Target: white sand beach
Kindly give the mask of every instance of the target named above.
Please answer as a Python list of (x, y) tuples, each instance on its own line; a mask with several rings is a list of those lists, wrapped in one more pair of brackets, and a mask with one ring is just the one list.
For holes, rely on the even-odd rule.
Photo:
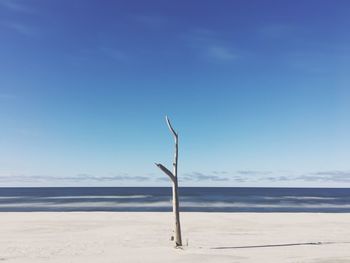
[(57, 212), (48, 213), (35, 212), (31, 213), (0, 213), (0, 262), (95, 262), (238, 262), (282, 262), (343, 263), (350, 262), (350, 214), (291, 213), (181, 213), (184, 245), (184, 249), (174, 249), (170, 237), (172, 230), (173, 217), (171, 213), (80, 212)]

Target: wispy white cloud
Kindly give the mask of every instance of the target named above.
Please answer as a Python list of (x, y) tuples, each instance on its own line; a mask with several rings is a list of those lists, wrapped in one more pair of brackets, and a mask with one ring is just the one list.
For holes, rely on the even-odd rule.
[(87, 48), (77, 51), (71, 53), (66, 55), (67, 59), (73, 64), (77, 66), (88, 63), (95, 63), (96, 60), (104, 60), (113, 61), (118, 63), (127, 64), (133, 62), (133, 57), (123, 50), (114, 47), (100, 46), (93, 47)]
[(218, 174), (225, 175), (229, 173), (226, 171), (212, 171), (213, 174), (220, 175)]
[(155, 181), (162, 182), (169, 182), (170, 178), (169, 180), (169, 177), (165, 176), (163, 177), (159, 177), (155, 178)]
[(221, 175), (211, 174), (206, 174), (199, 172), (194, 172), (190, 173), (187, 173), (183, 175), (180, 179), (180, 180), (185, 181), (227, 181), (228, 179), (227, 177), (219, 176)]
[(222, 46), (208, 46), (207, 50), (207, 54), (209, 58), (212, 58), (216, 60), (223, 61), (231, 61), (236, 59), (237, 57), (238, 56), (229, 49), (229, 48)]
[(169, 18), (167, 17), (157, 15), (143, 14), (133, 14), (127, 17), (131, 18), (130, 19), (143, 26), (150, 29), (158, 29), (166, 27), (169, 21)]
[(268, 38), (275, 39), (289, 37), (295, 37), (296, 32), (301, 29), (295, 26), (284, 24), (267, 24), (269, 25), (264, 25), (258, 28), (258, 34), (263, 37)]
[(26, 36), (33, 36), (37, 35), (38, 31), (37, 28), (34, 27), (23, 23), (21, 22), (17, 22), (8, 21), (0, 23), (2, 26), (19, 34)]
[(266, 177), (262, 177), (258, 178), (258, 181), (262, 181), (275, 182), (281, 182), (292, 181), (294, 180), (295, 182), (295, 178), (288, 176), (270, 176)]
[[(250, 171), (240, 171), (231, 173), (227, 172), (209, 173), (195, 172), (181, 174), (179, 177), (180, 182), (185, 183), (205, 183), (216, 182), (239, 183), (324, 183), (350, 183), (350, 171), (323, 171), (294, 175), (282, 175), (278, 173), (260, 171)], [(89, 174), (80, 174), (73, 176), (57, 176), (35, 175), (0, 175), (0, 183), (7, 184), (56, 184), (95, 183), (107, 183), (119, 182), (142, 183), (169, 182), (169, 178), (165, 176), (136, 176), (125, 173), (121, 173), (116, 175), (101, 176), (97, 176)]]
[(0, 5), (9, 10), (16, 12), (34, 13), (35, 11), (35, 9), (31, 6), (28, 5), (28, 1), (25, 3), (24, 1), (12, 0), (0, 0)]
[(249, 170), (241, 170), (237, 171), (238, 174), (245, 175), (268, 175), (273, 173), (270, 171), (265, 171)]
[(350, 171), (342, 171), (338, 170), (332, 171), (322, 171), (305, 173), (301, 174), (289, 172), (288, 171), (282, 172), (277, 172), (260, 170), (241, 170), (234, 172), (228, 172), (224, 171), (220, 172), (213, 172), (208, 174), (199, 172), (194, 172), (185, 174), (181, 176), (182, 181), (202, 182), (203, 181), (227, 181), (235, 183), (255, 183), (259, 182), (282, 183), (295, 183), (299, 182), (310, 183), (350, 183)]
[(350, 54), (350, 50), (342, 49), (333, 49), (322, 47), (323, 51), (309, 50), (311, 51), (305, 52), (301, 51), (297, 52), (291, 52), (286, 56), (286, 60), (291, 68), (305, 72), (309, 73), (318, 74), (328, 74), (331, 72), (335, 72), (338, 74), (344, 74), (348, 75), (346, 69), (342, 73), (342, 69), (345, 69), (349, 68)]
[(204, 59), (214, 62), (230, 62), (234, 61), (239, 57), (238, 53), (232, 46), (232, 44), (225, 40), (215, 32), (210, 30), (204, 29), (195, 29), (187, 33), (184, 37), (188, 44), (197, 54), (199, 56)]
[(338, 170), (334, 170), (332, 171), (322, 171), (311, 173), (313, 175), (332, 176), (346, 176), (350, 177), (350, 171), (342, 171)]
[(304, 174), (294, 175), (285, 175), (275, 174), (277, 175), (271, 174), (267, 176), (266, 176), (262, 173), (260, 174), (262, 175), (257, 177), (259, 181), (276, 182), (306, 182), (313, 183), (311, 182), (317, 183), (315, 182), (334, 183), (350, 183), (350, 171), (317, 171), (319, 172), (302, 173)]
[(19, 15), (26, 13), (26, 15), (34, 15), (38, 12), (28, 1), (10, 0), (0, 0), (0, 8), (7, 10), (9, 14), (14, 13), (16, 18), (8, 18), (8, 20), (3, 20), (0, 22), (0, 26), (6, 28), (22, 35), (28, 36), (32, 36), (37, 34), (38, 32), (37, 28), (25, 22)]
[(80, 182), (102, 182), (125, 181), (130, 181), (139, 182), (146, 181), (150, 180), (150, 177), (144, 176), (135, 176), (129, 175), (125, 173), (121, 173), (123, 174), (108, 176), (96, 176), (88, 174), (79, 174), (75, 176), (56, 176), (34, 175), (14, 175), (0, 176), (0, 182), (5, 183), (34, 183), (45, 182), (49, 183), (58, 182), (75, 182), (73, 183)]
[(322, 182), (339, 182), (350, 183), (350, 171), (341, 171), (337, 170), (339, 171), (322, 171), (306, 174), (301, 175), (296, 178), (298, 180), (306, 181), (311, 182), (317, 182), (315, 181)]
[(130, 56), (128, 56), (126, 52), (119, 49), (114, 48), (110, 47), (99, 47), (98, 49), (101, 54), (110, 58), (114, 60), (120, 61), (123, 62), (129, 62), (130, 60)]
[(273, 47), (278, 47), (274, 59), (278, 59), (283, 65), (283, 67), (311, 74), (328, 74), (333, 73), (346, 75), (346, 71), (342, 72), (342, 69), (347, 69), (349, 65), (350, 52), (348, 40), (345, 38), (334, 38), (332, 37), (320, 39), (313, 37), (314, 29), (307, 26), (302, 26), (294, 24), (266, 24), (257, 28), (256, 35), (258, 37), (258, 41), (262, 41), (266, 46), (269, 42)]

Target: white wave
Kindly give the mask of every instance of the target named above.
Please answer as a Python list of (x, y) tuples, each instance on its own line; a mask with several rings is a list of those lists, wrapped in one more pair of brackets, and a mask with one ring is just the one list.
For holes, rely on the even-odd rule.
[[(163, 201), (142, 203), (138, 202), (117, 203), (117, 202), (108, 201), (106, 202), (81, 202), (59, 203), (44, 202), (36, 203), (32, 202), (28, 203), (22, 202), (23, 203), (7, 204), (0, 204), (0, 208), (67, 208), (65, 209), (74, 208), (105, 207), (126, 208), (131, 208), (154, 207), (158, 208), (171, 207), (171, 201)], [(181, 202), (180, 207), (211, 208), (282, 208), (286, 209), (291, 208), (306, 208), (314, 209), (321, 208), (337, 208), (341, 209), (350, 208), (350, 204), (282, 204), (249, 204), (241, 202), (234, 202), (230, 203), (226, 202)]]
[(212, 208), (210, 207), (217, 208), (350, 208), (350, 204), (288, 204), (255, 204), (240, 202), (234, 202), (230, 203), (226, 202), (203, 202), (199, 203), (193, 202), (184, 202), (179, 206), (184, 207), (196, 207), (203, 208), (207, 207)]
[(111, 198), (118, 199), (131, 199), (144, 198), (148, 198), (153, 196), (151, 195), (105, 195), (101, 196), (95, 195), (92, 195), (88, 196), (60, 196), (48, 197), (44, 197), (42, 198), (49, 199), (90, 199), (94, 198), (107, 199), (113, 199)]
[(20, 196), (0, 196), (0, 200), (8, 200), (15, 199), (24, 198), (26, 197)]
[[(87, 196), (86, 195), (82, 196), (51, 196), (47, 197), (43, 196), (0, 196), (0, 200), (27, 199), (27, 198), (32, 199), (45, 199), (49, 200), (64, 199), (91, 199), (95, 198), (102, 199), (134, 199), (147, 198), (154, 197), (151, 195), (100, 195), (102, 196), (96, 195), (91, 195)], [(259, 199), (260, 198), (266, 200), (283, 200), (287, 199), (302, 200), (336, 200), (340, 198), (342, 197), (326, 197), (304, 196), (279, 196), (275, 197), (267, 196), (265, 197), (261, 196), (255, 196)], [(180, 199), (186, 202), (188, 200), (190, 200), (194, 198), (192, 197), (182, 196)]]
[(116, 208), (120, 207), (124, 208), (131, 207), (167, 207), (171, 206), (171, 202), (154, 202), (142, 203), (134, 202), (120, 203), (109, 201), (111, 202), (73, 202), (65, 203), (37, 202), (30, 202), (24, 203), (26, 202), (11, 204), (0, 204), (0, 208), (5, 207), (3, 208), (14, 207), (19, 207), (38, 208), (42, 207), (43, 208), (47, 207), (48, 208), (70, 208), (70, 207), (74, 208), (97, 207), (116, 207)]
[(304, 200), (336, 200), (340, 198), (338, 197), (325, 197), (307, 196), (280, 196), (276, 197), (262, 197), (262, 199), (269, 200), (280, 200), (287, 199)]

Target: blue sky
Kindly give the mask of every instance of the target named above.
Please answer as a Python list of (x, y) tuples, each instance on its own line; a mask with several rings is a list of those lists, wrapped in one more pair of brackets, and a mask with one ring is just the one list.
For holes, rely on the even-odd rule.
[(170, 167), (172, 159), (173, 142), (163, 117), (168, 114), (180, 135), (180, 184), (186, 186), (303, 186), (350, 187), (350, 71), (350, 1), (231, 1), (225, 0), (213, 1), (131, 0), (125, 1), (59, 0), (0, 0), (0, 186), (158, 186), (169, 185), (168, 179), (152, 164), (158, 161)]

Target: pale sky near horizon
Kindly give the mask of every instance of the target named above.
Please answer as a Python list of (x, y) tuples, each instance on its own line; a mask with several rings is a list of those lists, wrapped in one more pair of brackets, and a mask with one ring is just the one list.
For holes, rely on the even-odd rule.
[(350, 2), (345, 0), (273, 1), (227, 1), (121, 0), (113, 1), (78, 0), (0, 0), (0, 186), (169, 186), (168, 178), (159, 171), (153, 162), (161, 162), (170, 168), (173, 154), (173, 141), (163, 117), (168, 114), (180, 136), (179, 178), (182, 186), (253, 186), (350, 187), (350, 16)]

